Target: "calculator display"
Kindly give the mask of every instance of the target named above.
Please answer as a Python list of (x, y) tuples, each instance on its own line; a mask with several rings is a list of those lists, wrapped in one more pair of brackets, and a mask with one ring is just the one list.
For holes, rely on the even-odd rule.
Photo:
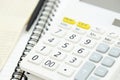
[(98, 6), (102, 7), (103, 8), (107, 9), (120, 13), (120, 0), (81, 0), (81, 1), (92, 4)]
[(120, 20), (119, 19), (115, 19), (112, 25), (114, 25), (120, 27)]

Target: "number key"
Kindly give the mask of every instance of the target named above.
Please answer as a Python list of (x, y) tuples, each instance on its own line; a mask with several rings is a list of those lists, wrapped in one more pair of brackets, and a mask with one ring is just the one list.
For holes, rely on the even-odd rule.
[(28, 61), (33, 63), (36, 64), (40, 64), (44, 58), (43, 56), (37, 53), (34, 53), (30, 55)]
[(56, 27), (58, 28), (53, 28), (51, 31), (52, 35), (59, 37), (61, 37), (65, 36), (66, 32), (67, 31), (61, 28)]
[(35, 51), (38, 53), (39, 53), (46, 56), (46, 55), (50, 53), (51, 49), (52, 48), (44, 44), (38, 44), (36, 47)]
[(58, 64), (56, 61), (48, 58), (49, 59), (44, 60), (42, 64), (43, 67), (51, 70), (55, 70), (57, 68)]
[(74, 33), (68, 33), (65, 38), (70, 41), (72, 42), (76, 42), (75, 43), (79, 41), (80, 40), (80, 36), (78, 34)]
[(65, 62), (70, 65), (75, 66), (73, 67), (78, 67), (82, 62), (82, 60), (81, 59), (74, 56), (68, 56)]
[(90, 38), (86, 38), (88, 37), (84, 38), (80, 41), (80, 43), (81, 45), (89, 48), (93, 48), (96, 44), (96, 41)]
[(73, 54), (74, 54), (81, 57), (86, 57), (87, 56), (89, 52), (88, 49), (85, 48), (80, 46), (76, 46), (74, 50), (73, 49)]
[(59, 39), (51, 35), (48, 35), (44, 36), (43, 42), (51, 46), (53, 46), (57, 45), (57, 44), (59, 41)]
[(62, 60), (66, 57), (66, 53), (61, 51), (57, 49), (54, 49), (51, 53), (51, 57), (57, 60)]
[(73, 49), (74, 45), (71, 43), (67, 41), (64, 40), (59, 43), (61, 44), (58, 44), (58, 48), (63, 50), (66, 51), (71, 51)]

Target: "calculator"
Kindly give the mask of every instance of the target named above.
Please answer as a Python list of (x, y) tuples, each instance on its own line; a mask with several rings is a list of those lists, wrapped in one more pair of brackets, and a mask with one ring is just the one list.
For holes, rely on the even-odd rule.
[(60, 23), (54, 26), (51, 27), (39, 41), (37, 44), (30, 52), (25, 58), (20, 65), (22, 69), (28, 72), (45, 80), (115, 80), (117, 74), (120, 74), (120, 37), (119, 33), (113, 30), (113, 31), (106, 30), (101, 28), (102, 27), (94, 27), (90, 25), (87, 23), (81, 21), (77, 21), (68, 17), (63, 17)]

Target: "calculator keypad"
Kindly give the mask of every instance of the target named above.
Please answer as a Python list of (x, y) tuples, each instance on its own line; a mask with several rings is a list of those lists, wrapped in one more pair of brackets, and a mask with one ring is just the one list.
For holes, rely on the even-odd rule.
[[(86, 29), (85, 25), (83, 25), (79, 23), (79, 26), (82, 25), (83, 27), (71, 26), (68, 25), (64, 23), (62, 23), (56, 27), (53, 27), (53, 29), (41, 39), (37, 45), (33, 50), (34, 50), (30, 57), (29, 56), (28, 62), (33, 63), (36, 65), (42, 66), (42, 68), (46, 69), (49, 71), (54, 72), (59, 75), (68, 78), (73, 76), (74, 74), (74, 80), (99, 80), (103, 78), (109, 73), (109, 69), (113, 67), (116, 62), (116, 57), (117, 59), (120, 55), (120, 40), (116, 41), (115, 40), (118, 36), (119, 35), (113, 32), (105, 33), (105, 31), (101, 29), (96, 27), (91, 29), (90, 30), (88, 26)], [(85, 26), (85, 30), (84, 28)]]

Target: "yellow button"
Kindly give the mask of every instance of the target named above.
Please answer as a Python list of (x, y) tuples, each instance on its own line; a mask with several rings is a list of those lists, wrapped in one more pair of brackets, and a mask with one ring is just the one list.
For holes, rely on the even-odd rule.
[(87, 30), (90, 29), (90, 25), (82, 22), (78, 22), (77, 25), (79, 27)]
[(67, 17), (64, 17), (63, 20), (63, 22), (70, 24), (75, 24), (76, 23), (75, 20), (71, 19)]

